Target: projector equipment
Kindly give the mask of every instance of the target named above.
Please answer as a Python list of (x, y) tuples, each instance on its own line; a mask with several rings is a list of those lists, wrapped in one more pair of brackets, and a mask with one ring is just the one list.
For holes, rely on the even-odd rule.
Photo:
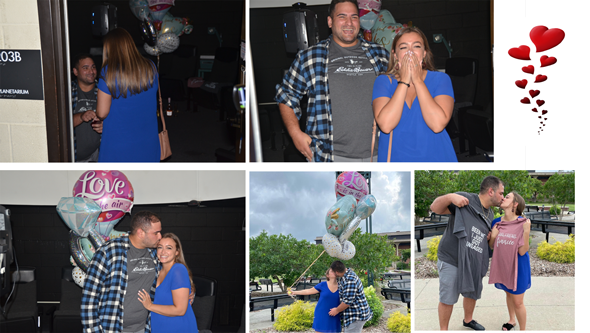
[(319, 42), (319, 33), (317, 21), (317, 15), (312, 11), (304, 8), (307, 4), (298, 2), (292, 5), (298, 10), (283, 14), (283, 34), (286, 50), (289, 53), (295, 53), (315, 45)]
[(94, 36), (103, 36), (107, 34), (110, 30), (117, 28), (117, 7), (111, 4), (105, 3), (106, 4), (94, 6), (92, 9), (92, 32)]

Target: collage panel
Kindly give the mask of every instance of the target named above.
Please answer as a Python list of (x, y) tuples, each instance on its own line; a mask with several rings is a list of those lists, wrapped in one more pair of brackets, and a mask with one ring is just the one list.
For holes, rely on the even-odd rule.
[(148, 171), (126, 170), (48, 171), (5, 171), (0, 171), (0, 310), (0, 331), (45, 333), (94, 331), (115, 332), (245, 332), (245, 281), (247, 277), (246, 259), (246, 171)]
[(294, 331), (313, 332), (386, 332), (392, 330), (398, 332), (409, 332), (411, 328), (411, 199), (411, 172), (351, 171), (321, 172), (263, 172), (251, 171), (249, 178), (249, 331), (258, 333)]
[(576, 288), (575, 283), (575, 171), (507, 170), (495, 171), (473, 170), (454, 171), (442, 170), (435, 171), (415, 170), (414, 175), (415, 231), (414, 270), (414, 307), (413, 318), (415, 331), (458, 330), (528, 330), (575, 331)]
[(494, 162), (493, 61), (493, 1), (427, 1), (370, 0), (362, 1), (319, 0), (306, 2), (251, 0), (249, 4), (253, 83), (251, 113), (260, 144), (256, 146), (256, 161), (277, 162)]

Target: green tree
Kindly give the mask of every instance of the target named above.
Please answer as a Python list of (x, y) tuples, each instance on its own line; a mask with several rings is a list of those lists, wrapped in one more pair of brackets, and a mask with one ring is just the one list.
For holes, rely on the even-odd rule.
[(414, 172), (415, 194), (415, 222), (419, 221), (420, 217), (425, 217), (429, 216), (430, 206), (437, 197), (445, 194), (455, 192), (455, 187), (454, 180), (456, 176), (452, 171), (433, 171), (417, 170)]
[[(550, 177), (547, 181), (544, 186), (544, 190), (547, 195), (551, 198), (553, 204), (560, 204), (562, 208), (568, 203), (575, 203), (575, 172), (569, 172), (567, 173), (556, 173)], [(560, 213), (563, 217), (563, 208)]]
[(304, 239), (300, 241), (296, 239), (291, 235), (269, 235), (264, 229), (260, 235), (250, 238), (250, 278), (263, 277), (267, 278), (271, 277), (277, 280), (282, 291), (286, 293), (286, 285), (290, 286), (308, 266), (311, 262), (310, 258), (312, 253), (311, 249), (313, 245)]

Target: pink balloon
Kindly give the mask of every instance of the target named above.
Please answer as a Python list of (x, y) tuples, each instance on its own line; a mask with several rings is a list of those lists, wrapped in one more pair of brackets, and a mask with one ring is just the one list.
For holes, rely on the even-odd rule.
[(93, 170), (83, 173), (75, 184), (73, 190), (73, 196), (78, 197), (85, 197), (93, 200), (98, 203), (103, 212), (99, 215), (97, 223), (106, 223), (121, 219), (126, 213), (130, 212), (133, 205), (134, 195), (133, 187), (127, 178), (122, 172), (114, 170), (107, 171), (97, 170)]
[(381, 9), (381, 0), (359, 0), (358, 3), (359, 9), (374, 10), (377, 14)]
[(337, 200), (344, 196), (349, 195), (354, 196), (357, 201), (364, 197), (369, 192), (368, 185), (364, 177), (359, 173), (355, 171), (348, 171), (340, 174), (336, 180), (335, 189)]

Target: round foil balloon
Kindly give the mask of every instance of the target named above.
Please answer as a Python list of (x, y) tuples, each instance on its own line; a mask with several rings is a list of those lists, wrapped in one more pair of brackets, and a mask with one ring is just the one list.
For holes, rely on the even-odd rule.
[(340, 174), (337, 178), (335, 186), (335, 189), (337, 200), (344, 196), (348, 195), (352, 195), (357, 201), (369, 193), (368, 185), (364, 177), (359, 173), (355, 171), (348, 171)]
[[(102, 211), (97, 220), (97, 224), (95, 228), (101, 228), (100, 224), (112, 222), (120, 220), (125, 214), (130, 212), (133, 206), (134, 194), (133, 187), (127, 178), (122, 172), (114, 170), (107, 171), (95, 170), (84, 172), (73, 187), (73, 197), (83, 197), (91, 199), (98, 203)], [(108, 236), (112, 227), (105, 229), (105, 233), (100, 233), (104, 236)]]
[(337, 258), (343, 260), (348, 260), (354, 257), (356, 250), (354, 246), (350, 241), (340, 242), (337, 237), (327, 232), (322, 239), (322, 244), (326, 252), (332, 257)]
[(184, 26), (185, 24), (182, 18), (177, 17), (173, 17), (170, 13), (167, 13), (164, 17), (162, 21), (160, 32), (160, 34), (171, 33), (172, 33), (178, 36), (182, 35), (183, 33)]
[(75, 267), (72, 271), (72, 276), (74, 280), (75, 283), (79, 286), (83, 288), (87, 275), (83, 270), (78, 267)]
[(350, 222), (354, 217), (356, 208), (356, 200), (352, 195), (348, 195), (343, 197), (335, 204), (330, 208), (325, 218), (325, 224), (327, 232), (336, 236), (337, 237), (341, 235), (342, 231), (346, 229), (346, 228)]
[(142, 39), (150, 46), (154, 47), (157, 43), (157, 32), (155, 27), (151, 22), (146, 19), (145, 19), (140, 23), (140, 27), (142, 35)]
[(179, 38), (176, 34), (172, 33), (164, 33), (159, 36), (157, 46), (161, 52), (166, 53), (170, 53), (174, 51), (178, 48), (179, 44)]

